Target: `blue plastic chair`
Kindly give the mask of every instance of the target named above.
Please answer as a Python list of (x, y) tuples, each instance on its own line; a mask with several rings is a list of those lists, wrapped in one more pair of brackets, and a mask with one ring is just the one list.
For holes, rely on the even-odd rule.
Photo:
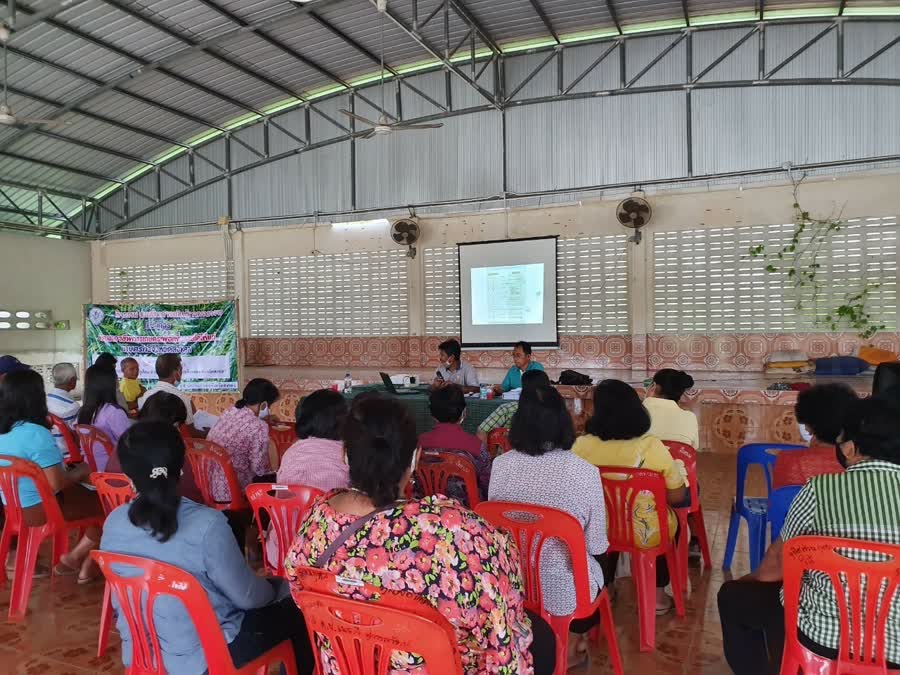
[(771, 526), (771, 538), (773, 541), (778, 538), (788, 511), (794, 499), (803, 487), (791, 485), (780, 488), (774, 491), (771, 495), (768, 501), (768, 520)]
[[(772, 470), (779, 451), (802, 450), (808, 446), (771, 443), (753, 443), (740, 447), (737, 458), (736, 496), (732, 506), (723, 565), (723, 570), (730, 570), (739, 532), (741, 517), (747, 521), (749, 533), (750, 566), (752, 572), (759, 566), (766, 548), (768, 498), (772, 493)], [(748, 469), (754, 465), (760, 466), (764, 471), (767, 489), (766, 497), (744, 497), (744, 490)]]

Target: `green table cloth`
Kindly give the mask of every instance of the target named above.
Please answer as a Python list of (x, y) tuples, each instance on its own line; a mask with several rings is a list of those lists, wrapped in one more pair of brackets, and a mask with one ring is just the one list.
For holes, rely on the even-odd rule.
[[(395, 397), (407, 406), (413, 414), (418, 435), (433, 429), (434, 423), (429, 410), (427, 389), (421, 388), (416, 394), (404, 395)], [(493, 399), (487, 400), (471, 397), (466, 397), (467, 411), (466, 417), (462, 425), (465, 431), (475, 434), (479, 425), (499, 406), (509, 402), (501, 399)], [(348, 398), (352, 399), (365, 392), (375, 391), (385, 395), (390, 396), (383, 384), (374, 384), (354, 387)]]

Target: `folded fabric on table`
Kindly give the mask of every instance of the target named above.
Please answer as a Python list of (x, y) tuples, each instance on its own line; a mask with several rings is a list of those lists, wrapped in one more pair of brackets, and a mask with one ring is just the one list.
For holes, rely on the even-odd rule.
[(835, 357), (820, 358), (815, 361), (815, 373), (818, 375), (856, 375), (868, 370), (870, 366), (866, 361), (854, 356), (839, 356)]
[(897, 355), (890, 351), (872, 346), (862, 346), (859, 350), (858, 357), (872, 366), (877, 366), (883, 363), (898, 361)]
[(777, 363), (788, 362), (796, 362), (801, 361), (805, 363), (810, 360), (806, 352), (799, 350), (778, 350), (766, 356), (766, 365), (773, 365)]
[(796, 361), (786, 361), (772, 362), (767, 364), (767, 369), (775, 370), (782, 369), (791, 370), (789, 369), (806, 368), (811, 364), (808, 360), (798, 360)]

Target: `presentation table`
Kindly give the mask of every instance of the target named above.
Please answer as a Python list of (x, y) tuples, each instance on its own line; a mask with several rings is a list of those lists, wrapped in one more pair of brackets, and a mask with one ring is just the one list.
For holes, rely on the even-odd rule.
[[(434, 422), (429, 410), (427, 389), (419, 389), (417, 393), (401, 395), (394, 397), (408, 407), (413, 414), (415, 420), (417, 435), (433, 429)], [(475, 434), (479, 425), (498, 407), (509, 402), (502, 399), (482, 399), (474, 397), (466, 397), (467, 412), (463, 425), (464, 430), (470, 433)], [(352, 399), (366, 392), (377, 392), (384, 395), (390, 396), (383, 384), (370, 384), (372, 385), (355, 386), (348, 397)]]

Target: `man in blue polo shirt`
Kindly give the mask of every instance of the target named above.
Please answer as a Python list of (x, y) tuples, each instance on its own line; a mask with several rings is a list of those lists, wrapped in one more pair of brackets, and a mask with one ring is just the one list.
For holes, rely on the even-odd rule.
[(501, 394), (522, 387), (522, 375), (526, 372), (534, 370), (544, 371), (543, 367), (539, 362), (532, 360), (532, 347), (528, 342), (520, 341), (514, 345), (512, 353), (514, 364), (508, 371), (501, 385), (495, 385), (494, 389), (496, 393)]

